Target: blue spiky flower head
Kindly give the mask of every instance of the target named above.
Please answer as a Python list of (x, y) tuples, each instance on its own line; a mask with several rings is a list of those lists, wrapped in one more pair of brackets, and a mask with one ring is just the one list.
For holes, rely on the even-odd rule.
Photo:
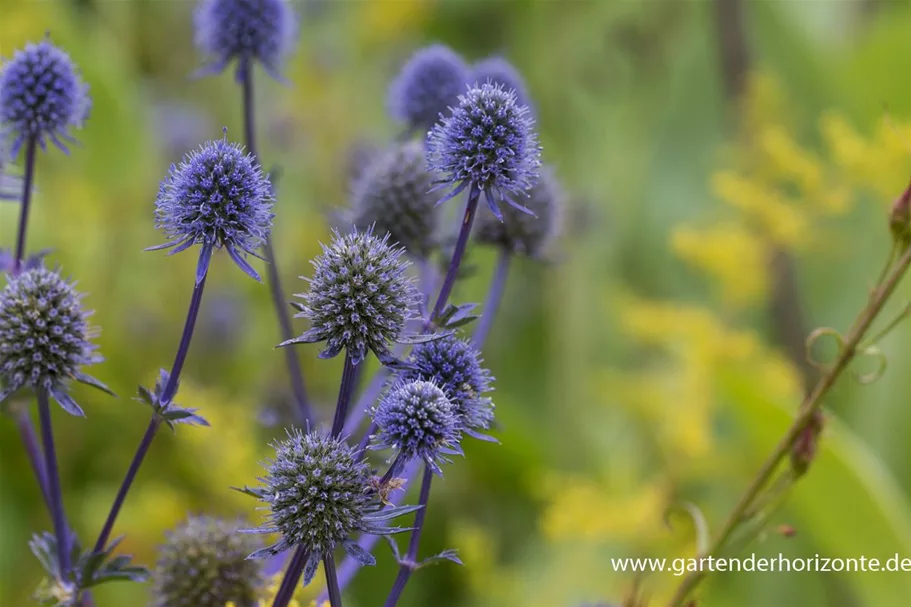
[(292, 304), (299, 312), (296, 317), (308, 318), (312, 327), (299, 337), (283, 342), (280, 346), (327, 341), (325, 349), (318, 355), (322, 358), (332, 358), (345, 349), (354, 364), (359, 364), (371, 349), (384, 364), (393, 365), (397, 362), (388, 349), (389, 342), (410, 343), (432, 338), (432, 336), (409, 336), (404, 333), (406, 324), (418, 299), (418, 294), (406, 272), (409, 262), (403, 258), (404, 249), (390, 245), (388, 234), (379, 239), (369, 229), (364, 231), (355, 230), (343, 236), (334, 230), (331, 244), (323, 246), (323, 253), (311, 262), (315, 269), (307, 292), (294, 295), (304, 300)]
[(211, 60), (212, 64), (203, 70), (202, 74), (220, 72), (232, 60), (238, 60), (238, 75), (242, 75), (243, 71), (251, 61), (259, 61), (271, 76), (280, 80), (280, 70), (283, 59), (292, 49), (298, 29), (297, 15), (288, 0), (200, 0), (195, 13), (195, 42), (199, 50)]
[(246, 559), (248, 555), (261, 547), (259, 537), (241, 533), (241, 521), (232, 521), (204, 516), (193, 516), (166, 534), (166, 542), (161, 546), (155, 572), (152, 593), (154, 607), (223, 607), (230, 602), (239, 607), (253, 607), (258, 599), (263, 582), (263, 561)]
[(259, 276), (246, 261), (245, 254), (256, 255), (255, 251), (267, 238), (271, 230), (273, 197), (270, 181), (252, 155), (248, 154), (237, 144), (228, 142), (226, 136), (222, 139), (209, 141), (185, 156), (178, 166), (172, 165), (168, 175), (161, 184), (156, 202), (156, 226), (167, 234), (168, 242), (148, 250), (172, 248), (171, 254), (185, 250), (195, 244), (202, 245), (197, 280), (205, 276), (213, 249), (225, 248), (236, 265), (247, 274), (259, 281)]
[(403, 66), (401, 70), (390, 86), (388, 97), (388, 105), (390, 113), (394, 118), (406, 124), (411, 131), (419, 130), (425, 131), (438, 121), (440, 114), (448, 114), (449, 107), (456, 104), (459, 94), (464, 91), (469, 75), (469, 68), (462, 58), (450, 48), (440, 44), (435, 44), (417, 51)]
[(32, 138), (44, 149), (47, 138), (66, 152), (66, 148), (61, 139), (72, 141), (70, 128), (80, 128), (88, 116), (91, 105), (87, 86), (82, 80), (74, 64), (66, 53), (45, 39), (38, 43), (30, 43), (24, 49), (16, 51), (12, 58), (0, 65), (0, 132), (4, 139), (12, 138), (11, 156), (15, 158), (22, 144)]
[(450, 199), (469, 186), (473, 197), (483, 191), (489, 208), (499, 218), (503, 218), (497, 203), (502, 200), (522, 211), (530, 212), (511, 197), (523, 194), (537, 181), (537, 169), (540, 164), (540, 149), (533, 126), (534, 122), (527, 107), (518, 105), (514, 92), (505, 90), (499, 85), (486, 83), (472, 88), (458, 98), (460, 102), (449, 117), (443, 117), (431, 130), (428, 140), (428, 168), (443, 175), (443, 183), (454, 187), (440, 202)]
[(402, 456), (396, 460), (401, 464), (420, 457), (436, 474), (441, 474), (438, 462), (446, 462), (445, 455), (458, 451), (460, 421), (457, 407), (453, 405), (441, 388), (431, 381), (416, 380), (396, 382), (383, 397), (373, 411), (373, 417), (378, 429), (376, 434), (377, 448), (394, 448)]
[(391, 241), (403, 246), (410, 255), (419, 258), (426, 258), (436, 244), (436, 231), (438, 220), (435, 195), (430, 192), (433, 185), (433, 176), (426, 169), (423, 145), (415, 140), (402, 144), (397, 144), (373, 160), (354, 184), (352, 190), (353, 223), (358, 229), (365, 230), (373, 226), (373, 233), (381, 235), (388, 233)]
[(559, 233), (564, 203), (564, 193), (551, 168), (546, 165), (541, 171), (538, 181), (528, 192), (526, 205), (535, 215), (524, 213), (512, 208), (505, 208), (503, 221), (498, 220), (489, 210), (480, 210), (478, 217), (478, 223), (474, 232), (475, 239), (481, 243), (505, 248), (514, 253), (540, 259)]
[(350, 539), (356, 531), (382, 536), (404, 530), (385, 527), (383, 521), (414, 511), (414, 507), (384, 508), (371, 484), (369, 468), (357, 452), (342, 439), (315, 432), (304, 434), (297, 430), (291, 430), (287, 439), (274, 444), (275, 452), (262, 488), (249, 491), (267, 503), (271, 512), (268, 523), (255, 531), (263, 533), (281, 533), (279, 543), (252, 553), (249, 558), (267, 558), (295, 546), (306, 546), (310, 557), (305, 568), (305, 584), (310, 582), (322, 557), (330, 553), (340, 544), (353, 558), (366, 565), (375, 565), (375, 559)]
[(516, 103), (521, 106), (527, 106), (531, 109), (530, 99), (524, 79), (517, 69), (507, 60), (501, 56), (495, 55), (482, 60), (473, 65), (470, 79), (470, 83), (478, 86), (488, 82), (500, 86), (507, 91), (513, 91), (516, 96)]
[(98, 331), (88, 325), (87, 319), (90, 313), (81, 306), (82, 295), (56, 272), (40, 266), (26, 269), (16, 276), (10, 276), (8, 284), (0, 294), (0, 378), (6, 387), (0, 390), (0, 403), (23, 386), (46, 390), (69, 414), (81, 416), (85, 413), (67, 392), (67, 382), (71, 379), (110, 392), (101, 382), (81, 372), (82, 367), (99, 362), (103, 359), (95, 353), (96, 347), (90, 340)]
[(493, 402), (485, 394), (490, 391), (493, 379), (489, 371), (483, 367), (480, 352), (467, 341), (453, 335), (449, 335), (414, 347), (408, 359), (410, 367), (402, 372), (398, 382), (425, 381), (431, 382), (442, 390), (454, 407), (460, 428), (465, 433), (480, 438), (488, 438), (481, 432), (489, 429), (493, 420)]

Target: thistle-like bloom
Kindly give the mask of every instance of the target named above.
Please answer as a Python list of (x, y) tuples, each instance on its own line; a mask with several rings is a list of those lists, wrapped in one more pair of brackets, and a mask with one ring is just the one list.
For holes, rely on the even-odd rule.
[(460, 430), (468, 435), (489, 440), (482, 432), (489, 429), (493, 420), (493, 402), (484, 394), (492, 390), (491, 384), (493, 379), (488, 370), (480, 366), (483, 361), (479, 352), (467, 341), (449, 335), (437, 340), (418, 345), (412, 351), (407, 362), (412, 366), (401, 373), (399, 382), (424, 381), (432, 382), (441, 389), (455, 408)]
[(536, 185), (528, 191), (527, 207), (535, 214), (531, 215), (509, 208), (505, 209), (503, 221), (499, 221), (493, 214), (486, 210), (480, 212), (474, 234), (475, 239), (479, 242), (491, 245), (505, 247), (514, 253), (536, 258), (542, 257), (559, 232), (562, 209), (564, 205), (564, 193), (550, 167), (544, 167)]
[[(376, 448), (391, 448), (397, 450), (400, 456), (395, 460), (400, 466), (416, 458), (421, 458), (431, 470), (438, 474), (442, 474), (438, 463), (447, 461), (445, 455), (461, 452), (458, 446), (460, 423), (458, 408), (452, 404), (442, 389), (431, 381), (416, 380), (395, 383), (373, 411), (373, 417), (378, 429), (376, 435)], [(388, 475), (393, 476), (396, 470)]]
[(166, 179), (161, 183), (156, 203), (156, 226), (167, 234), (169, 242), (146, 250), (171, 249), (170, 254), (180, 252), (196, 244), (202, 245), (197, 280), (206, 274), (212, 250), (224, 247), (235, 264), (244, 272), (257, 280), (259, 276), (246, 260), (244, 254), (256, 255), (255, 251), (267, 238), (271, 229), (273, 197), (270, 181), (252, 155), (246, 154), (240, 145), (228, 142), (226, 138), (208, 142), (186, 155), (178, 166), (172, 165)]
[(530, 98), (523, 77), (511, 63), (501, 56), (492, 56), (480, 61), (473, 65), (470, 81), (474, 86), (479, 86), (488, 82), (500, 86), (507, 91), (513, 91), (516, 96), (516, 103), (521, 106), (527, 106), (531, 108)]
[(403, 333), (419, 296), (406, 272), (409, 263), (402, 258), (404, 249), (388, 244), (388, 235), (378, 239), (371, 231), (355, 231), (342, 236), (336, 230), (330, 246), (323, 245), (323, 253), (311, 262), (315, 269), (308, 292), (294, 295), (303, 298), (303, 303), (291, 303), (300, 312), (295, 316), (307, 318), (312, 327), (299, 337), (284, 342), (279, 346), (326, 341), (326, 347), (319, 353), (320, 358), (332, 358), (345, 349), (355, 365), (361, 363), (369, 349), (385, 364), (394, 365), (398, 362), (388, 350), (389, 342), (412, 343), (433, 339), (433, 336), (408, 336)]
[(448, 114), (449, 108), (457, 102), (459, 94), (464, 91), (469, 78), (469, 68), (459, 55), (444, 45), (436, 44), (417, 51), (405, 64), (390, 86), (388, 98), (388, 105), (390, 113), (394, 118), (408, 125), (411, 130), (429, 130), (437, 121), (441, 115)]
[(473, 195), (484, 192), (488, 206), (497, 218), (503, 220), (497, 202), (503, 200), (520, 211), (531, 213), (526, 208), (512, 199), (510, 195), (522, 195), (537, 182), (540, 151), (529, 108), (517, 104), (515, 92), (505, 90), (499, 85), (485, 83), (471, 88), (458, 98), (460, 102), (449, 117), (442, 117), (429, 134), (428, 143), (428, 168), (443, 175), (442, 185), (452, 185), (452, 189), (438, 204), (450, 199), (470, 186)]
[(261, 543), (257, 537), (240, 533), (240, 523), (202, 516), (191, 518), (166, 535), (166, 542), (160, 549), (155, 574), (152, 594), (154, 607), (223, 607), (230, 601), (238, 607), (254, 607), (263, 583), (263, 561), (246, 559), (248, 555), (260, 547)]
[(90, 313), (83, 309), (81, 303), (82, 295), (57, 273), (42, 267), (34, 267), (10, 278), (4, 290), (0, 294), (0, 376), (6, 388), (0, 391), (0, 403), (23, 386), (44, 389), (71, 415), (83, 416), (84, 412), (67, 392), (67, 381), (72, 379), (110, 393), (109, 389), (96, 379), (83, 373), (81, 367), (99, 362), (103, 359), (95, 353), (96, 346), (89, 341), (98, 332), (86, 323)]
[(426, 258), (436, 244), (435, 237), (438, 220), (436, 209), (436, 196), (430, 193), (433, 183), (433, 177), (426, 169), (423, 146), (420, 142), (413, 141), (395, 146), (374, 160), (355, 183), (352, 189), (353, 223), (359, 230), (366, 230), (373, 226), (373, 232), (380, 235), (389, 234), (391, 240), (405, 247), (406, 251), (417, 258)]
[(67, 54), (46, 40), (29, 44), (0, 66), (0, 135), (4, 139), (12, 137), (11, 156), (15, 158), (21, 145), (28, 139), (34, 138), (44, 150), (48, 138), (61, 149), (67, 151), (61, 139), (72, 141), (70, 128), (80, 128), (88, 116), (91, 105), (87, 86), (81, 79), (75, 66)]
[(198, 49), (213, 61), (210, 65), (202, 70), (203, 74), (221, 72), (231, 60), (238, 60), (238, 75), (250, 61), (259, 61), (272, 77), (281, 80), (280, 71), (283, 60), (293, 47), (298, 29), (297, 15), (288, 0), (200, 0), (195, 13), (195, 42)]
[(411, 506), (384, 508), (372, 488), (369, 467), (343, 439), (314, 432), (304, 434), (294, 429), (288, 435), (288, 439), (274, 444), (276, 451), (261, 489), (247, 490), (267, 503), (271, 510), (270, 523), (254, 531), (262, 533), (279, 533), (283, 536), (277, 544), (252, 553), (249, 558), (265, 558), (299, 545), (307, 547), (309, 558), (304, 570), (305, 585), (310, 582), (322, 557), (341, 544), (348, 554), (364, 565), (375, 565), (375, 559), (350, 539), (358, 531), (375, 535), (388, 535), (405, 529), (385, 527), (383, 522), (416, 510)]

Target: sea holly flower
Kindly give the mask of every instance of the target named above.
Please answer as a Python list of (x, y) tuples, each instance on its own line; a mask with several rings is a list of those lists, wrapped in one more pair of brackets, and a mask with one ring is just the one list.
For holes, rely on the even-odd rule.
[(372, 225), (374, 234), (383, 235), (388, 233), (391, 241), (404, 247), (408, 253), (417, 258), (426, 258), (436, 244), (435, 237), (438, 220), (435, 197), (430, 191), (433, 185), (433, 175), (426, 170), (423, 145), (415, 141), (395, 145), (375, 159), (355, 182), (352, 189), (352, 201), (353, 223), (361, 231), (369, 230)]
[(102, 358), (95, 353), (96, 347), (90, 340), (98, 331), (88, 325), (89, 311), (84, 310), (81, 303), (82, 295), (56, 272), (39, 266), (29, 268), (15, 276), (10, 276), (8, 283), (0, 294), (0, 378), (6, 388), (0, 390), (0, 403), (23, 386), (44, 389), (65, 410), (72, 415), (83, 416), (84, 412), (68, 393), (67, 383), (72, 379), (111, 394), (110, 390), (98, 380), (84, 373), (82, 367), (101, 362)]
[(428, 169), (444, 176), (438, 187), (452, 186), (451, 190), (438, 204), (444, 203), (470, 186), (473, 196), (483, 192), (489, 208), (497, 218), (503, 220), (497, 202), (504, 201), (522, 212), (532, 212), (511, 198), (516, 195), (524, 195), (537, 181), (540, 151), (529, 108), (518, 104), (514, 92), (504, 90), (500, 85), (485, 83), (477, 87), (473, 87), (459, 97), (459, 103), (450, 116), (443, 116), (430, 132), (428, 140)]
[(361, 363), (368, 350), (372, 350), (383, 364), (395, 366), (399, 363), (389, 350), (389, 343), (420, 343), (438, 338), (434, 335), (405, 335), (405, 325), (419, 299), (418, 293), (406, 273), (409, 262), (403, 259), (404, 248), (390, 246), (388, 234), (379, 239), (370, 231), (354, 231), (343, 236), (334, 230), (332, 241), (312, 263), (315, 269), (313, 277), (308, 280), (311, 288), (305, 293), (295, 295), (304, 301), (291, 304), (300, 312), (295, 316), (307, 318), (312, 327), (299, 337), (283, 342), (279, 346), (326, 341), (326, 347), (319, 353), (320, 358), (333, 358), (345, 348), (353, 364)]
[(11, 156), (15, 158), (22, 144), (29, 139), (35, 139), (44, 150), (48, 138), (63, 151), (68, 150), (61, 140), (73, 141), (69, 130), (73, 128), (81, 128), (88, 116), (91, 105), (87, 86), (82, 80), (76, 67), (67, 54), (45, 39), (38, 43), (30, 43), (24, 49), (16, 51), (13, 57), (0, 65), (0, 135), (4, 139), (12, 138)]
[(321, 559), (340, 544), (351, 557), (364, 565), (375, 565), (374, 557), (352, 540), (351, 536), (358, 532), (380, 535), (397, 533), (406, 529), (386, 527), (384, 522), (416, 510), (413, 506), (384, 508), (372, 486), (369, 467), (343, 439), (315, 432), (305, 434), (293, 429), (286, 440), (275, 443), (275, 455), (269, 466), (262, 488), (244, 490), (268, 504), (271, 512), (268, 524), (252, 531), (259, 533), (281, 533), (279, 543), (252, 553), (249, 558), (264, 558), (273, 556), (293, 547), (304, 546), (308, 552), (308, 559), (304, 568), (304, 585), (309, 584)]
[(488, 370), (482, 367), (483, 360), (479, 351), (468, 342), (449, 334), (441, 339), (415, 346), (407, 360), (411, 368), (402, 372), (397, 381), (406, 382), (419, 380), (432, 382), (442, 390), (452, 404), (457, 415), (460, 431), (474, 437), (489, 440), (494, 440), (482, 432), (489, 430), (494, 417), (492, 400), (484, 394), (490, 391), (493, 379)]
[(517, 105), (531, 107), (530, 99), (524, 79), (518, 71), (511, 63), (501, 56), (492, 56), (473, 64), (469, 83), (478, 86), (487, 83), (501, 86), (505, 91), (514, 91)]
[(387, 476), (391, 478), (409, 461), (419, 458), (437, 474), (442, 474), (439, 463), (448, 461), (445, 455), (462, 453), (458, 445), (460, 424), (459, 410), (449, 399), (441, 388), (431, 381), (416, 380), (400, 382), (393, 385), (372, 412), (377, 428), (375, 449), (392, 448), (398, 452)]
[(418, 130), (428, 131), (437, 121), (441, 114), (447, 114), (450, 106), (455, 105), (459, 95), (464, 90), (469, 77), (469, 68), (459, 55), (445, 45), (435, 44), (417, 51), (403, 66), (401, 70), (390, 86), (388, 97), (388, 107), (392, 117), (406, 124), (411, 132)]
[(168, 175), (161, 184), (156, 201), (156, 226), (167, 234), (169, 242), (146, 250), (172, 249), (169, 254), (181, 252), (196, 244), (202, 245), (197, 273), (197, 283), (206, 275), (213, 250), (224, 248), (237, 266), (244, 272), (259, 281), (259, 274), (245, 260), (245, 254), (257, 256), (256, 251), (271, 232), (273, 197), (272, 188), (268, 177), (250, 154), (245, 153), (240, 145), (228, 142), (226, 134), (224, 138), (208, 142), (186, 155), (179, 165), (172, 165)]
[(263, 585), (263, 562), (258, 560), (251, 560), (246, 557), (261, 546), (260, 538), (239, 532), (239, 521), (231, 521), (204, 516), (190, 518), (166, 534), (166, 541), (160, 549), (153, 580), (152, 603), (155, 607), (224, 607), (230, 601), (240, 607), (254, 607)]
[(298, 21), (296, 13), (288, 0), (200, 0), (195, 13), (195, 43), (199, 50), (213, 62), (201, 71), (200, 75), (220, 72), (233, 60), (238, 60), (238, 76), (252, 60), (259, 61), (273, 78), (281, 80), (280, 71), (283, 60), (293, 47), (298, 29)]
[(559, 232), (564, 200), (564, 193), (550, 167), (543, 167), (537, 183), (527, 193), (526, 206), (534, 215), (520, 212), (512, 208), (504, 208), (503, 221), (498, 220), (489, 210), (483, 210), (479, 213), (478, 224), (474, 232), (475, 240), (481, 243), (507, 248), (510, 252), (535, 258), (542, 257)]

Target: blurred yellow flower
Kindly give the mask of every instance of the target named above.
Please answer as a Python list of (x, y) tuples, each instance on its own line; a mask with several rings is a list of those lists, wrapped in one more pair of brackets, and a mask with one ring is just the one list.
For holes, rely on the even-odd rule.
[(780, 192), (754, 180), (730, 171), (720, 171), (712, 177), (711, 184), (713, 192), (722, 200), (742, 213), (744, 220), (755, 227), (775, 244), (790, 248), (798, 247), (802, 242), (806, 234), (808, 220), (804, 212), (799, 209), (795, 201), (788, 198)]
[(676, 254), (695, 268), (703, 270), (716, 284), (725, 303), (735, 308), (739, 308), (763, 301), (769, 288), (768, 253), (766, 244), (750, 230), (734, 222), (725, 222), (703, 228), (683, 225), (672, 232), (671, 246)]

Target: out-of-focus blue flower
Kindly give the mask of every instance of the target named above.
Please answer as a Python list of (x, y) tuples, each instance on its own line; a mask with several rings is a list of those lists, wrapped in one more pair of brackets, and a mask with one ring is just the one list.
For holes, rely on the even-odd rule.
[(353, 186), (352, 197), (353, 224), (360, 230), (368, 230), (372, 225), (374, 234), (383, 235), (388, 233), (391, 241), (405, 247), (407, 252), (417, 258), (426, 258), (436, 244), (436, 231), (438, 220), (436, 205), (436, 196), (430, 193), (433, 183), (433, 178), (426, 168), (423, 145), (415, 140), (402, 144), (397, 144), (371, 162)]
[(397, 450), (400, 456), (395, 459), (400, 466), (419, 457), (437, 474), (442, 474), (438, 463), (447, 461), (445, 455), (461, 452), (458, 446), (460, 423), (457, 407), (452, 404), (442, 389), (431, 381), (416, 380), (396, 383), (388, 391), (374, 410), (373, 417), (378, 429), (376, 434), (377, 448), (391, 448)]
[(168, 175), (161, 184), (156, 202), (156, 226), (167, 234), (169, 242), (147, 250), (172, 248), (170, 255), (182, 251), (196, 244), (202, 245), (197, 280), (206, 274), (212, 250), (224, 247), (237, 266), (247, 274), (259, 281), (259, 275), (247, 262), (244, 254), (256, 255), (255, 251), (266, 239), (271, 229), (273, 197), (270, 181), (254, 158), (235, 143), (229, 143), (226, 138), (210, 141), (184, 157), (179, 166), (172, 165)]
[(484, 394), (492, 390), (492, 376), (481, 364), (483, 360), (479, 352), (469, 342), (450, 335), (437, 340), (415, 346), (407, 361), (411, 368), (403, 371), (398, 382), (428, 381), (441, 388), (455, 408), (458, 419), (460, 430), (477, 438), (490, 439), (481, 432), (489, 429), (493, 420), (493, 402)]
[(241, 526), (238, 521), (230, 521), (204, 516), (194, 516), (166, 534), (166, 541), (159, 551), (152, 590), (153, 606), (158, 607), (223, 607), (230, 602), (240, 607), (255, 605), (263, 583), (263, 561), (246, 559), (248, 555), (258, 549), (263, 543), (255, 536), (240, 533)]
[(503, 221), (498, 220), (489, 210), (482, 210), (479, 214), (474, 236), (477, 241), (482, 243), (506, 248), (514, 253), (540, 259), (560, 231), (564, 198), (564, 193), (551, 168), (546, 166), (542, 169), (537, 183), (529, 190), (526, 205), (535, 215), (530, 215), (511, 208), (505, 208)]
[(312, 263), (315, 269), (308, 292), (294, 295), (303, 298), (303, 303), (291, 303), (300, 312), (295, 316), (307, 318), (312, 327), (300, 336), (284, 342), (280, 346), (327, 341), (325, 349), (318, 356), (331, 359), (345, 349), (355, 365), (360, 363), (371, 349), (384, 364), (394, 365), (398, 362), (388, 350), (390, 342), (411, 343), (433, 339), (433, 336), (409, 336), (404, 334), (406, 322), (411, 316), (419, 296), (406, 272), (409, 263), (403, 257), (404, 249), (388, 244), (388, 235), (378, 239), (371, 231), (355, 231), (342, 236), (336, 230), (332, 241)]
[(469, 85), (478, 86), (488, 83), (499, 85), (506, 91), (513, 91), (516, 96), (516, 104), (532, 108), (526, 85), (522, 76), (511, 63), (501, 56), (492, 56), (473, 64)]
[(435, 44), (417, 51), (403, 66), (401, 70), (390, 86), (388, 97), (388, 107), (392, 117), (406, 124), (411, 131), (419, 130), (428, 131), (437, 121), (441, 114), (449, 114), (449, 107), (457, 103), (459, 94), (464, 91), (470, 73), (467, 65), (459, 55), (445, 45)]
[(98, 332), (86, 323), (90, 313), (82, 308), (81, 301), (82, 295), (57, 273), (42, 267), (33, 267), (9, 278), (9, 282), (0, 294), (0, 379), (6, 387), (0, 390), (0, 403), (23, 386), (45, 389), (64, 410), (73, 415), (81, 416), (85, 413), (67, 392), (67, 382), (72, 379), (110, 393), (109, 389), (96, 379), (82, 372), (81, 367), (101, 362), (102, 358), (95, 353), (96, 346), (89, 340)]
[(306, 546), (309, 556), (304, 572), (305, 585), (311, 580), (322, 557), (331, 553), (340, 544), (350, 556), (365, 565), (375, 565), (375, 558), (351, 540), (352, 533), (361, 532), (376, 535), (388, 535), (405, 529), (386, 527), (383, 522), (415, 510), (410, 506), (384, 508), (371, 484), (369, 467), (343, 439), (314, 432), (305, 434), (293, 429), (286, 440), (275, 443), (275, 452), (262, 488), (245, 490), (268, 504), (271, 514), (269, 523), (254, 531), (262, 533), (280, 533), (282, 537), (275, 545), (254, 552), (249, 558), (268, 558), (295, 546)]
[(81, 79), (75, 66), (67, 54), (46, 40), (28, 44), (25, 49), (16, 51), (13, 58), (0, 65), (0, 132), (4, 139), (12, 138), (11, 156), (15, 158), (22, 144), (32, 137), (45, 149), (47, 138), (63, 150), (67, 149), (60, 139), (72, 141), (70, 128), (80, 128), (88, 116), (91, 105), (87, 86)]
[(505, 90), (499, 85), (486, 83), (472, 88), (459, 97), (459, 104), (448, 117), (444, 117), (433, 127), (428, 139), (428, 168), (443, 175), (442, 185), (449, 185), (453, 188), (439, 203), (448, 200), (470, 186), (473, 194), (483, 192), (489, 208), (498, 219), (503, 220), (497, 202), (504, 201), (525, 213), (532, 213), (510, 197), (524, 194), (536, 183), (540, 161), (540, 150), (529, 109), (516, 103), (515, 93)]
[(288, 0), (200, 0), (195, 13), (195, 42), (199, 50), (213, 62), (202, 70), (202, 74), (221, 72), (231, 60), (238, 60), (238, 73), (251, 61), (259, 61), (272, 77), (281, 80), (280, 71), (283, 59), (293, 47), (298, 29), (297, 15)]

